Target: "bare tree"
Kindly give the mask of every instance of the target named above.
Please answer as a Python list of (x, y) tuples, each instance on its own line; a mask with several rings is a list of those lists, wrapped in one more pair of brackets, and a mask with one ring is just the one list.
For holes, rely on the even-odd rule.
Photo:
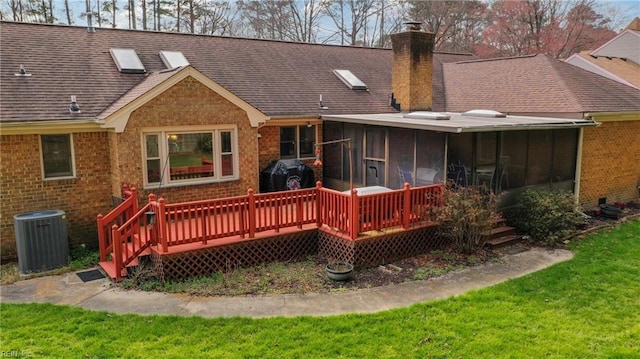
[(102, 26), (102, 23), (110, 24), (113, 29), (117, 27), (116, 21), (119, 8), (116, 0), (105, 0), (101, 6), (99, 2), (100, 1), (96, 0), (96, 7), (97, 11), (95, 13), (97, 18), (98, 26)]
[(137, 24), (136, 9), (135, 0), (128, 0), (126, 7), (125, 5), (125, 10), (127, 10), (128, 18), (129, 29), (137, 29)]
[(14, 21), (24, 21), (24, 17), (23, 0), (8, 0), (7, 3), (8, 4), (10, 13), (13, 20)]
[(491, 9), (491, 23), (484, 32), (484, 48), (480, 49), (479, 55), (488, 57), (501, 56), (516, 56), (529, 54), (542, 53), (557, 57), (565, 57), (574, 52), (590, 48), (597, 43), (602, 43), (604, 38), (611, 38), (614, 34), (608, 26), (609, 20), (597, 14), (593, 10), (594, 0), (573, 0), (569, 1), (551, 0), (501, 1), (492, 2)]
[(237, 4), (241, 17), (242, 27), (242, 35), (245, 36), (266, 39), (284, 40), (288, 39), (288, 27), (291, 22), (290, 4), (291, 0), (254, 0), (250, 1), (238, 1)]
[(486, 24), (486, 17), (487, 7), (485, 3), (477, 0), (454, 1), (450, 0), (444, 1), (425, 1), (411, 0), (408, 2), (410, 6), (409, 15), (412, 20), (424, 22), (426, 30), (432, 31), (436, 34), (435, 43), (436, 49), (442, 51), (467, 52), (472, 51), (475, 44), (481, 40), (482, 32)]
[(347, 43), (351, 45), (362, 44), (367, 41), (366, 32), (369, 18), (375, 11), (376, 0), (331, 0), (324, 5), (329, 18), (333, 21), (334, 25), (337, 29), (336, 34), (339, 34), (341, 45)]
[(291, 25), (290, 36), (291, 40), (305, 42), (315, 42), (317, 35), (319, 22), (325, 13), (324, 7), (321, 6), (321, 0), (305, 0), (301, 2), (291, 1), (289, 2), (291, 17)]
[(69, 2), (68, 0), (64, 0), (64, 11), (68, 25), (70, 25), (74, 22), (72, 22), (71, 11), (69, 6)]
[(202, 10), (202, 14), (200, 18), (200, 25), (198, 29), (200, 34), (210, 34), (225, 35), (230, 29), (230, 27), (234, 20), (235, 14), (232, 10), (231, 5), (226, 1), (215, 1), (213, 2), (204, 2)]

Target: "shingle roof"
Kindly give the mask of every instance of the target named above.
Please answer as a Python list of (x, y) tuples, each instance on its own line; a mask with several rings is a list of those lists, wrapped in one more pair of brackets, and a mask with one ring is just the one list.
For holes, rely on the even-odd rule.
[(474, 109), (490, 109), (507, 113), (568, 113), (634, 111), (640, 110), (640, 90), (619, 83), (555, 59), (542, 55), (451, 63), (444, 64), (445, 88), (447, 103), (447, 111), (462, 112)]
[[(181, 51), (193, 67), (269, 116), (392, 112), (390, 105), (392, 50), (384, 49), (298, 43), (222, 37), (98, 28), (94, 34), (82, 27), (2, 22), (0, 29), (2, 40), (0, 87), (2, 98), (0, 120), (4, 122), (30, 120), (62, 120), (72, 118), (95, 118), (123, 96), (149, 76), (144, 74), (120, 74), (109, 53), (110, 48), (134, 48), (149, 74), (166, 69), (158, 54), (160, 50)], [(333, 69), (349, 69), (368, 85), (369, 91), (356, 91), (348, 89), (333, 73)], [(467, 54), (441, 54), (435, 53), (436, 63), (474, 58)], [(70, 95), (76, 95), (82, 114), (70, 115), (68, 109)], [(32, 77), (15, 77), (21, 63)], [(435, 94), (434, 103), (444, 106), (443, 91)], [(317, 105), (320, 94), (329, 110), (319, 110)], [(434, 78), (442, 80), (441, 67), (435, 65)]]
[(584, 51), (573, 55), (565, 61), (566, 62), (584, 69), (612, 79), (622, 83), (633, 86), (640, 89), (640, 65), (626, 59), (616, 57), (596, 56), (589, 55), (590, 51)]

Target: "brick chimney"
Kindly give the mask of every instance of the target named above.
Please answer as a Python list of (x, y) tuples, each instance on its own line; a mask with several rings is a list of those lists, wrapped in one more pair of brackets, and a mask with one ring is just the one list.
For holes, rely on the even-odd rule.
[(422, 31), (420, 22), (406, 22), (407, 27), (406, 31), (391, 35), (393, 54), (392, 77), (392, 89), (396, 103), (400, 104), (400, 111), (432, 110), (432, 91), (433, 53), (435, 38), (435, 34)]

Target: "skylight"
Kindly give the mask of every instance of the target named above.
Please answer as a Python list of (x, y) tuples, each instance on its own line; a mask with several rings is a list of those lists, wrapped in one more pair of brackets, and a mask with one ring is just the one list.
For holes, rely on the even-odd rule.
[(405, 118), (417, 119), (434, 120), (449, 120), (450, 116), (449, 115), (437, 112), (425, 111), (414, 111), (416, 112), (407, 113), (402, 116)]
[(182, 52), (176, 51), (160, 51), (159, 54), (160, 57), (167, 68), (167, 69), (171, 69), (184, 66), (188, 66), (190, 64)]
[(472, 110), (465, 112), (460, 115), (464, 116), (479, 117), (498, 118), (502, 118), (506, 117), (506, 115), (500, 112), (491, 110), (487, 110), (475, 109), (477, 110)]
[(112, 57), (118, 69), (122, 73), (145, 73), (146, 71), (143, 64), (140, 60), (134, 49), (111, 48), (110, 51)]
[(348, 70), (343, 70), (337, 69), (333, 71), (336, 76), (347, 85), (350, 89), (355, 90), (367, 90), (368, 86), (350, 71)]

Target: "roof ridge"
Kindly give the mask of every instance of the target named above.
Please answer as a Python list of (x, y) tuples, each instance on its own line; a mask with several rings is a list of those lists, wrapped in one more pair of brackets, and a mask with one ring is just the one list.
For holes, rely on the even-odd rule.
[[(109, 32), (113, 31), (118, 32), (127, 32), (153, 34), (184, 36), (210, 38), (228, 39), (260, 42), (277, 43), (298, 45), (321, 46), (358, 49), (375, 50), (383, 50), (390, 51), (392, 48), (373, 47), (369, 47), (353, 45), (347, 45), (323, 43), (304, 42), (300, 41), (287, 40), (267, 39), (233, 36), (176, 32), (152, 30), (132, 29), (119, 28), (99, 27), (94, 26), (95, 31), (104, 31)], [(36, 23), (23, 22), (6, 20), (0, 20), (0, 23), (5, 23), (14, 24), (22, 26), (26, 25), (39, 26), (44, 26), (77, 29), (86, 29), (88, 26), (60, 24)]]
[(578, 107), (587, 107), (582, 102), (579, 96), (575, 93), (573, 88), (568, 83), (565, 77), (566, 71), (560, 71), (557, 66), (567, 66), (567, 69), (570, 68), (580, 69), (582, 71), (589, 72), (579, 68), (549, 56), (543, 56), (542, 58), (550, 64), (552, 69), (556, 72), (555, 77), (559, 79), (558, 83), (564, 88), (563, 92), (567, 94), (568, 100), (573, 100), (570, 102)]
[(540, 55), (544, 56), (546, 55), (540, 54), (529, 54), (527, 55), (513, 56), (494, 58), (480, 59), (468, 60), (456, 62), (458, 64), (470, 63), (487, 62), (516, 59), (529, 58), (535, 57)]

